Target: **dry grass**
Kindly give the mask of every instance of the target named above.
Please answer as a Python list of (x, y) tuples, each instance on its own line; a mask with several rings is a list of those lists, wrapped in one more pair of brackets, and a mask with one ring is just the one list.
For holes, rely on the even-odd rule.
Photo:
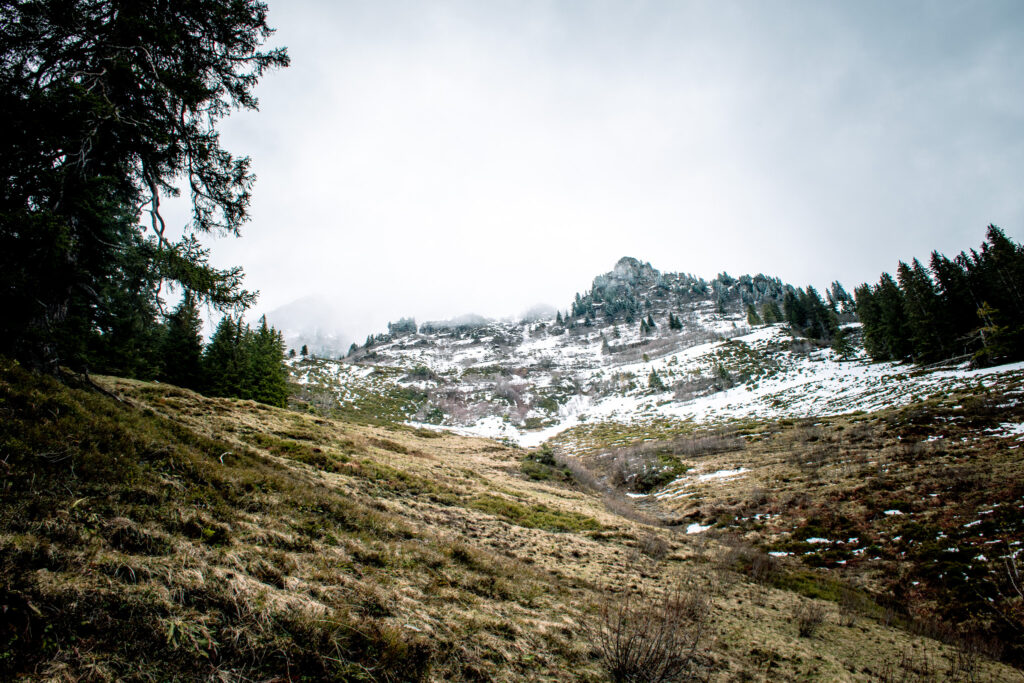
[[(599, 613), (609, 585), (622, 594), (662, 595), (680, 575), (691, 593), (715, 597), (703, 643), (713, 680), (878, 680), (881, 663), (931, 640), (867, 614), (849, 628), (830, 616), (812, 639), (797, 637), (792, 624), (792, 605), (803, 599), (833, 612), (832, 586), (809, 574), (726, 566), (729, 549), (708, 534), (695, 537), (635, 522), (608, 509), (598, 493), (561, 478), (533, 480), (521, 470), (525, 453), (486, 441), (380, 425), (362, 425), (226, 399), (209, 399), (172, 387), (111, 379), (100, 380), (125, 403), (51, 383), (3, 362), (0, 367), (0, 607), (0, 679), (57, 680), (263, 680), (302, 676), (314, 680), (566, 680), (607, 680), (607, 674), (582, 628)], [(676, 516), (734, 511), (735, 533), (749, 533), (740, 516), (768, 509), (780, 515), (802, 484), (777, 438), (788, 439), (786, 426), (746, 443), (744, 462), (769, 462), (743, 479), (695, 489), (703, 497), (668, 512)], [(988, 680), (1012, 680), (1013, 672), (982, 657), (974, 665)], [(702, 455), (688, 464), (704, 469), (733, 463), (735, 452)], [(934, 659), (947, 669), (956, 648), (933, 643)], [(773, 519), (758, 538), (786, 538)], [(803, 514), (822, 498), (816, 490), (795, 510)], [(875, 443), (885, 426), (877, 423), (861, 443)]]

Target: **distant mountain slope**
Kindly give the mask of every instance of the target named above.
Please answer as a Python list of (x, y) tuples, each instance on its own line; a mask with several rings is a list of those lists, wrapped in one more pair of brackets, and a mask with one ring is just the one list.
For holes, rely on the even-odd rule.
[[(793, 335), (786, 323), (751, 325), (746, 309), (776, 305), (796, 288), (763, 275), (734, 278), (724, 274), (708, 282), (686, 274), (665, 274), (633, 258), (623, 258), (610, 273), (596, 277), (592, 289), (576, 298), (571, 310), (544, 321), (502, 322), (473, 317), (403, 329), (401, 334), (381, 335), (342, 361), (295, 360), (292, 370), (310, 398), (357, 415), (387, 414), (388, 418), (452, 428), (461, 433), (506, 438), (523, 445), (535, 445), (573, 426), (595, 422), (642, 423), (665, 419), (702, 424), (744, 419), (836, 414), (906, 404), (937, 393), (980, 387), (991, 381), (1020, 381), (1022, 368), (1008, 365), (978, 373), (955, 367), (925, 374), (914, 366), (869, 362), (864, 353), (857, 323), (845, 323), (843, 348)], [(849, 299), (838, 285), (829, 295), (840, 319), (850, 320)]]

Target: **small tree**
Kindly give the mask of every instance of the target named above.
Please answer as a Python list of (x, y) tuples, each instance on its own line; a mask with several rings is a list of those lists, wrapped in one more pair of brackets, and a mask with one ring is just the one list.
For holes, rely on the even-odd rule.
[(783, 317), (780, 309), (777, 303), (773, 301), (767, 301), (762, 304), (761, 316), (764, 324), (774, 324), (782, 321)]
[(304, 358), (308, 356), (308, 348), (306, 344), (303, 344), (301, 348), (301, 356)]
[(748, 304), (747, 311), (747, 319), (748, 325), (752, 326), (758, 326), (763, 324), (763, 321), (756, 311), (755, 307), (752, 303)]
[(662, 380), (655, 370), (652, 369), (648, 379), (649, 388), (657, 392), (661, 392), (667, 390)]

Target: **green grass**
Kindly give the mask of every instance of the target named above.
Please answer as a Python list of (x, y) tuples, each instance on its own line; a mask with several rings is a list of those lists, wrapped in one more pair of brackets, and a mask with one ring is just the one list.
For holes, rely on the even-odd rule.
[(594, 518), (577, 513), (555, 510), (541, 504), (524, 505), (504, 497), (487, 494), (483, 494), (473, 498), (466, 503), (467, 507), (500, 517), (518, 526), (557, 532), (586, 531), (600, 530), (602, 526)]

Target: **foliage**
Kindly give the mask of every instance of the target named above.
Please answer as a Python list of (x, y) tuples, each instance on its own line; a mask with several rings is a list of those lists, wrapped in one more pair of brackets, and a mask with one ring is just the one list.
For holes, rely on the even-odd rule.
[(1024, 257), (1024, 248), (1009, 238), (996, 226), (990, 225), (980, 251), (961, 252), (953, 260), (933, 251), (928, 270), (915, 258), (911, 264), (899, 262), (896, 280), (884, 272), (876, 286), (865, 284), (855, 290), (857, 312), (864, 326), (865, 348), (875, 360), (912, 360), (919, 363), (928, 363), (956, 357), (971, 357), (979, 366), (1024, 359)]
[(163, 370), (160, 375), (161, 381), (183, 387), (199, 390), (203, 383), (201, 362), (203, 349), (201, 331), (202, 324), (195, 296), (189, 291), (175, 311), (167, 317), (161, 348), (160, 356), (163, 362)]
[(259, 328), (255, 331), (239, 320), (226, 317), (221, 320), (202, 358), (203, 378), (203, 391), (211, 395), (249, 399), (281, 407), (285, 406), (288, 398), (287, 372), (284, 362), (284, 343), (281, 333), (267, 325), (265, 317), (261, 318)]
[[(221, 147), (216, 125), (233, 108), (256, 109), (253, 87), (266, 70), (289, 62), (283, 49), (260, 51), (260, 45), (269, 35), (265, 4), (252, 0), (187, 3), (40, 0), (5, 4), (0, 17), (0, 85), (6, 132), (0, 145), (0, 304), (0, 351), (53, 371), (61, 364), (80, 369), (96, 369), (151, 376), (152, 337), (163, 283), (175, 283), (220, 310), (245, 308), (255, 296), (241, 288), (241, 269), (212, 267), (196, 236), (213, 232), (237, 235), (247, 216), (253, 178), (247, 158), (237, 158)], [(184, 237), (175, 242), (167, 235), (160, 211), (161, 198), (178, 194), (177, 181), (183, 181), (189, 192), (193, 217)], [(150, 227), (139, 224), (145, 209)]]

